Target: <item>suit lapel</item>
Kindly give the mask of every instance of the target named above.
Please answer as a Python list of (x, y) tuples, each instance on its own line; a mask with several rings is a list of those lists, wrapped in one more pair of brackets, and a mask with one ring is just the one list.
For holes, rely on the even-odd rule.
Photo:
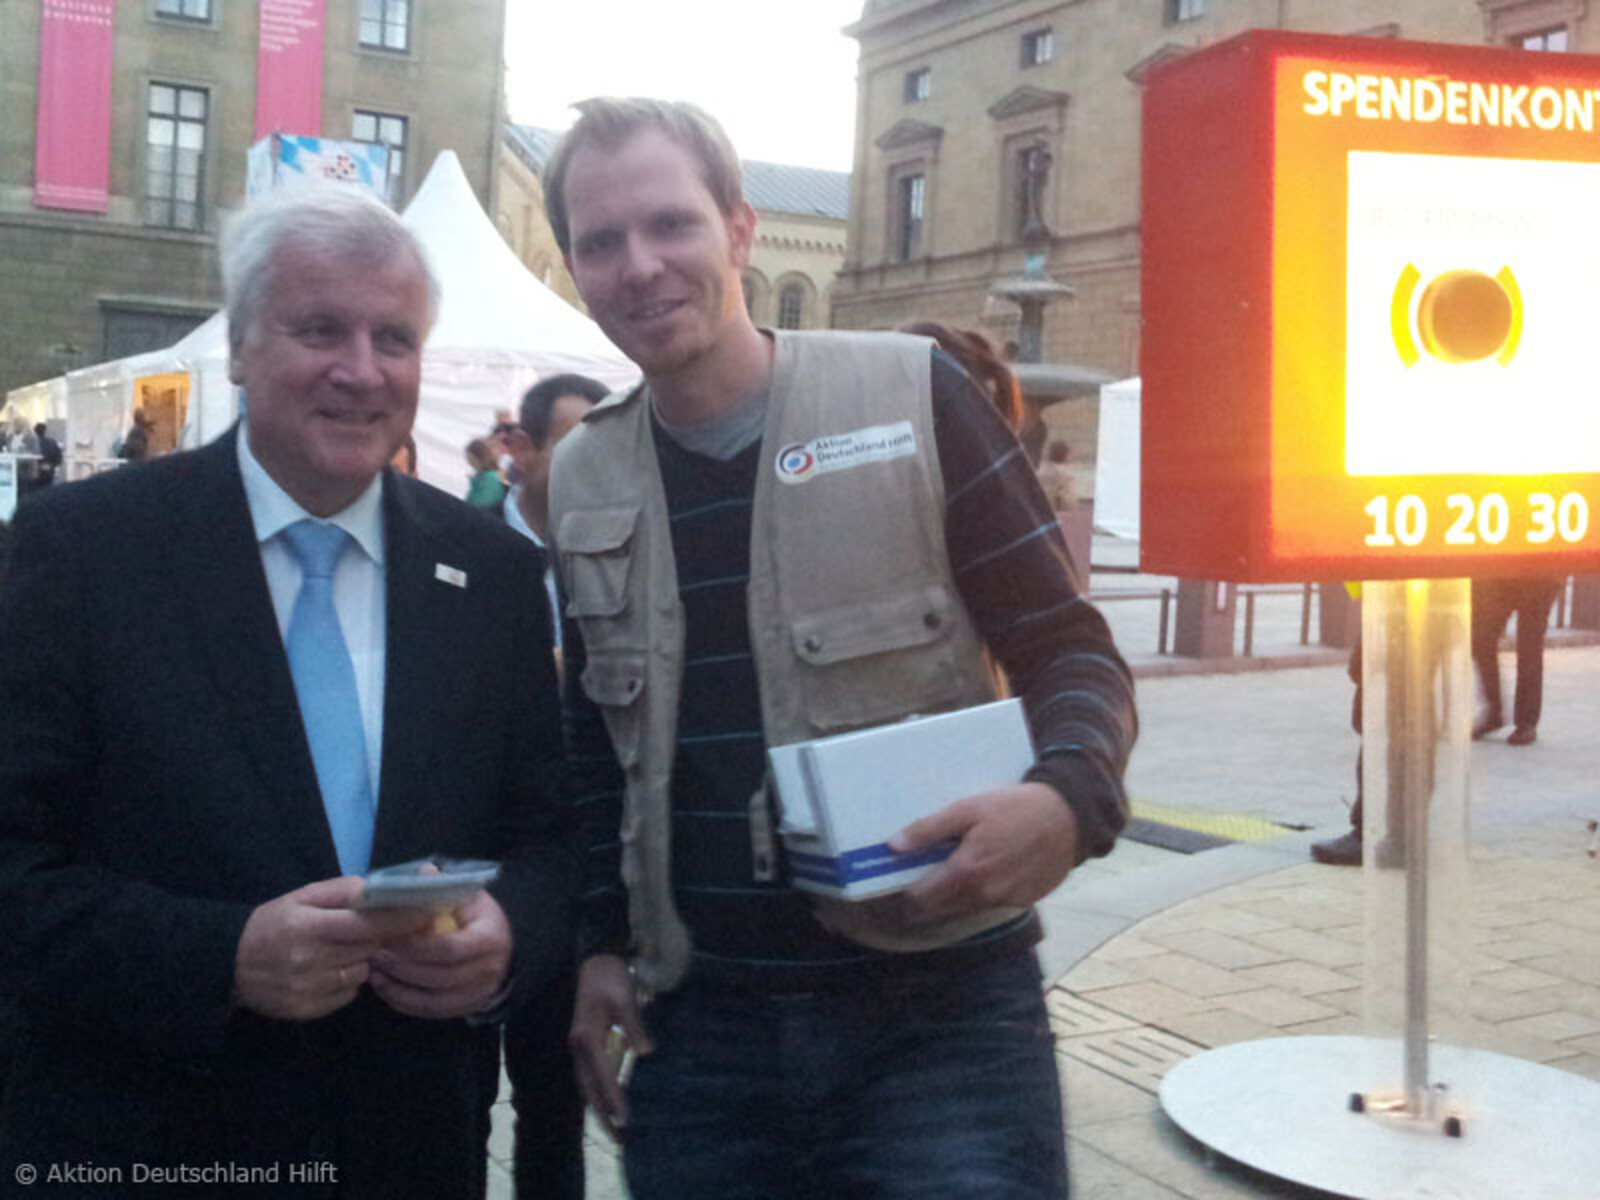
[(206, 720), (215, 715), (237, 732), (261, 779), (263, 801), (280, 812), (283, 836), (316, 880), (338, 874), (338, 867), (237, 464), (237, 426), (224, 437), (192, 454), (193, 473), (169, 476), (167, 506), (177, 526), (171, 547), (197, 551), (194, 561), (177, 563), (171, 574), (187, 598), (184, 616), (198, 653), (205, 658), (223, 707), (220, 715), (198, 710), (195, 719)]
[(373, 850), (374, 864), (393, 862), (405, 843), (404, 831), (415, 805), (430, 803), (429, 777), (443, 747), (450, 746), (449, 724), (457, 709), (452, 686), (461, 670), (470, 670), (470, 665), (452, 662), (453, 625), (458, 616), (457, 588), (435, 576), (439, 567), (461, 567), (460, 554), (441, 542), (434, 524), (414, 499), (414, 482), (387, 470), (383, 492), (386, 568), (386, 670), (379, 805)]

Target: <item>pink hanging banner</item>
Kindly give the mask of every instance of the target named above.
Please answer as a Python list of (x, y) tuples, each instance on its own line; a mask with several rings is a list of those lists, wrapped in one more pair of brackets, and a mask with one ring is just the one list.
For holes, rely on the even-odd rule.
[(259, 0), (259, 41), (255, 133), (257, 139), (275, 132), (308, 136), (321, 135), (325, 0)]
[(42, 0), (36, 137), (34, 202), (37, 207), (99, 213), (107, 212), (110, 170), (114, 0)]

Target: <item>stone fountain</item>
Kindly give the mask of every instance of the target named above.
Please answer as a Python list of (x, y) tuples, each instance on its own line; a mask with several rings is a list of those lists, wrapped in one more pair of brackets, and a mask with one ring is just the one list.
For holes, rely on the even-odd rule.
[(1026, 413), (1019, 436), (1032, 461), (1038, 462), (1047, 433), (1041, 414), (1043, 408), (1064, 399), (1098, 393), (1099, 385), (1113, 381), (1113, 376), (1079, 366), (1042, 362), (1043, 313), (1048, 304), (1075, 296), (1075, 289), (1051, 277), (1045, 267), (1052, 234), (1043, 217), (1043, 194), (1052, 163), (1051, 153), (1042, 145), (1026, 151), (1021, 184), (1027, 207), (1020, 235), (1025, 250), (1022, 275), (996, 281), (988, 290), (991, 297), (1015, 303), (1020, 311), (1017, 358), (1012, 365), (1023, 393)]

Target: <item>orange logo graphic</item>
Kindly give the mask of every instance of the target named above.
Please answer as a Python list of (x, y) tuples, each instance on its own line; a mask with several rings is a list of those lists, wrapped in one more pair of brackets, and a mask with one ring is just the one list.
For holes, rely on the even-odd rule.
[(1520, 288), (1509, 266), (1503, 266), (1493, 277), (1478, 270), (1458, 269), (1440, 273), (1423, 286), (1413, 319), (1412, 300), (1423, 277), (1415, 265), (1408, 262), (1397, 281), (1391, 304), (1391, 327), (1396, 349), (1406, 367), (1414, 366), (1424, 352), (1444, 363), (1474, 363), (1493, 357), (1502, 366), (1509, 365), (1518, 350), (1523, 324), (1523, 306)]

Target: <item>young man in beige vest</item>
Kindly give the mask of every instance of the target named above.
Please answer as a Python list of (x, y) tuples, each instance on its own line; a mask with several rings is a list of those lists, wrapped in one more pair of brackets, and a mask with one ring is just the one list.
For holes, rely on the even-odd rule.
[[(554, 233), (592, 316), (642, 370), (645, 383), (598, 406), (560, 447), (552, 479), (552, 528), (567, 600), (569, 745), (589, 862), (573, 1045), (585, 1096), (613, 1129), (627, 1124), (623, 1158), (634, 1197), (962, 1196), (1056, 1198), (1067, 1192), (1059, 1087), (1033, 946), (1040, 929), (1031, 907), (1086, 856), (1107, 853), (1126, 816), (1121, 774), (1135, 731), (1131, 681), (1100, 616), (1071, 588), (1065, 547), (1025, 456), (971, 380), (926, 341), (894, 335), (772, 333), (752, 325), (741, 295), (756, 219), (741, 193), (738, 160), (717, 123), (691, 106), (639, 100), (591, 100), (547, 167), (547, 204)], [(820, 902), (793, 887), (764, 782), (765, 747), (993, 700), (1001, 687), (995, 665), (1026, 705), (1039, 759), (1020, 782), (955, 803), (899, 833), (890, 848), (909, 855), (954, 843), (944, 863), (906, 891), (868, 903)], [(639, 1057), (626, 1091), (607, 1052), (618, 1028)]]

